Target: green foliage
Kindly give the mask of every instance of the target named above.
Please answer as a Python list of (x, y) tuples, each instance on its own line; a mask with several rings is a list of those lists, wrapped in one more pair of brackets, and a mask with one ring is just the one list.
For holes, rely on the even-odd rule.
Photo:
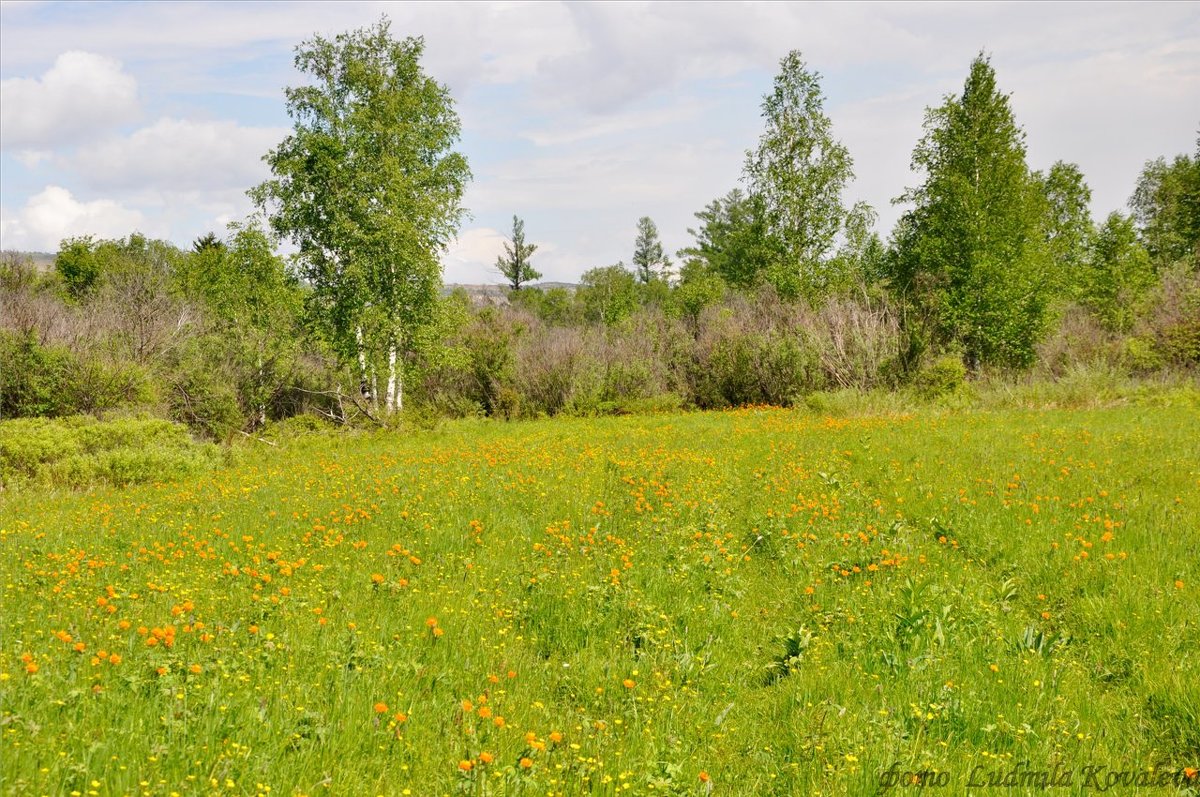
[(665, 254), (659, 237), (658, 228), (650, 217), (645, 216), (638, 219), (634, 253), (632, 259), (635, 274), (641, 283), (648, 284), (660, 280), (665, 281), (669, 276), (671, 264), (669, 259)]
[(1059, 161), (1054, 164), (1046, 174), (1034, 173), (1034, 179), (1039, 182), (1046, 204), (1045, 236), (1051, 261), (1051, 276), (1056, 294), (1073, 295), (1089, 254), (1093, 226), (1090, 213), (1091, 191), (1077, 165)]
[(144, 369), (133, 363), (109, 359), (97, 354), (77, 354), (65, 346), (44, 346), (31, 334), (22, 336), (0, 329), (0, 418), (28, 417), (33, 416), (56, 417), (93, 412), (147, 403), (154, 396), (150, 378)]
[(0, 417), (8, 418), (26, 416), (57, 416), (73, 413), (66, 390), (76, 363), (68, 349), (54, 347), (43, 347), (32, 334), (21, 337), (7, 331), (0, 335), (0, 362), (4, 363), (0, 371)]
[(230, 348), (236, 344), (221, 338), (214, 337), (191, 341), (179, 358), (167, 382), (165, 399), (169, 418), (184, 423), (209, 440), (228, 441), (239, 431), (259, 425), (255, 409), (242, 403), (238, 388), (240, 364), (235, 353), (230, 356)]
[(575, 300), (573, 291), (562, 287), (547, 288), (528, 288), (512, 292), (508, 296), (510, 304), (535, 316), (545, 323), (561, 326), (573, 326), (582, 319), (582, 309)]
[(360, 362), (361, 380), (371, 401), (380, 396), (381, 373), (387, 381), (385, 401), (389, 409), (402, 404), (403, 362), (418, 328), (429, 320), (442, 282), (438, 257), (456, 233), (464, 212), (460, 202), (470, 175), (466, 159), (452, 149), (460, 136), (460, 124), (447, 88), (425, 75), (419, 63), (425, 46), (421, 38), (392, 39), (386, 17), (374, 26), (325, 39), (318, 36), (297, 48), (296, 66), (311, 82), (286, 90), (288, 110), (294, 121), (293, 132), (266, 158), (274, 176), (251, 193), (261, 207), (269, 208), (272, 229), (298, 246), (297, 262), (311, 289), (310, 306), (332, 345), (343, 357)]
[(538, 248), (536, 244), (526, 243), (524, 221), (513, 215), (511, 241), (504, 244), (504, 254), (498, 257), (496, 267), (507, 280), (512, 291), (519, 291), (523, 284), (540, 279), (542, 275), (532, 267), (529, 261)]
[(590, 321), (601, 322), (607, 326), (616, 325), (630, 316), (638, 305), (638, 294), (636, 276), (621, 263), (610, 266), (591, 269), (583, 274), (576, 296), (584, 309), (585, 318)]
[(925, 183), (900, 198), (915, 205), (898, 224), (889, 270), (893, 287), (912, 308), (908, 322), (923, 325), (935, 344), (958, 344), (970, 368), (982, 363), (1026, 367), (1034, 361), (1036, 344), (1045, 331), (1051, 284), (1044, 230), (1046, 200), (1026, 164), (1024, 135), (1013, 118), (1008, 97), (997, 90), (994, 71), (982, 55), (974, 61), (961, 95), (947, 97), (943, 105), (926, 113), (925, 134), (913, 154), (913, 169), (926, 175)]
[(842, 246), (827, 262), (824, 269), (825, 281), (822, 287), (824, 294), (845, 294), (860, 286), (871, 285), (883, 279), (885, 272), (886, 249), (873, 229), (877, 219), (877, 213), (866, 202), (858, 202), (846, 213), (842, 233), (843, 239)]
[(1200, 365), (1200, 272), (1193, 269), (1185, 262), (1178, 262), (1164, 271), (1157, 285), (1150, 290), (1143, 310), (1134, 328), (1140, 333), (1154, 340), (1157, 352), (1171, 365), (1194, 368)]
[(677, 317), (686, 318), (695, 323), (703, 309), (720, 301), (725, 295), (728, 289), (726, 282), (720, 275), (701, 262), (691, 259), (681, 269), (680, 282), (671, 293), (666, 308), (667, 312)]
[(1169, 163), (1163, 157), (1146, 163), (1130, 202), (1144, 242), (1152, 260), (1159, 269), (1171, 263), (1183, 261), (1200, 270), (1200, 139), (1197, 141), (1197, 151), (1193, 156), (1179, 155)]
[(1139, 241), (1133, 218), (1113, 212), (1095, 233), (1088, 249), (1087, 258), (1079, 274), (1077, 293), (1081, 302), (1093, 312), (1108, 329), (1125, 331), (1132, 327), (1136, 310), (1141, 304), (1142, 297), (1155, 281), (1149, 255)]
[(1152, 339), (1139, 336), (1133, 336), (1126, 339), (1124, 343), (1124, 356), (1131, 370), (1136, 373), (1150, 373), (1160, 369), (1166, 365), (1166, 361)]
[(818, 353), (806, 336), (768, 318), (739, 318), (725, 308), (710, 314), (699, 333), (693, 361), (689, 370), (690, 393), (696, 406), (706, 409), (755, 405), (785, 406), (794, 402), (804, 395), (825, 386)]
[(809, 70), (798, 51), (792, 51), (782, 59), (772, 92), (765, 96), (761, 105), (766, 126), (756, 149), (748, 153), (744, 173), (752, 197), (760, 204), (770, 254), (764, 276), (782, 296), (816, 296), (827, 292), (837, 280), (829, 272), (828, 257), (847, 216), (840, 196), (853, 175), (852, 161), (846, 148), (833, 138), (831, 122), (824, 112), (819, 74)]
[(133, 418), (101, 422), (87, 416), (74, 416), (59, 420), (27, 418), (0, 422), (0, 485), (7, 488), (31, 482), (76, 488), (99, 484), (120, 486), (140, 482), (166, 482), (185, 477), (221, 463), (225, 460), (215, 447), (195, 443), (183, 426), (159, 419)]
[(76, 299), (81, 298), (91, 291), (100, 276), (101, 266), (96, 244), (91, 235), (64, 239), (60, 245), (55, 261), (55, 268), (60, 276), (69, 295)]
[(735, 288), (749, 289), (758, 283), (770, 260), (770, 252), (761, 200), (749, 197), (737, 188), (726, 195), (715, 200), (694, 215), (702, 224), (697, 228), (688, 230), (695, 240), (693, 246), (682, 249), (677, 253), (684, 261), (681, 278), (685, 283), (703, 271), (714, 275)]
[(925, 400), (935, 400), (953, 395), (961, 390), (966, 383), (967, 371), (961, 359), (957, 357), (947, 356), (938, 359), (917, 373), (913, 379), (913, 387), (917, 395)]

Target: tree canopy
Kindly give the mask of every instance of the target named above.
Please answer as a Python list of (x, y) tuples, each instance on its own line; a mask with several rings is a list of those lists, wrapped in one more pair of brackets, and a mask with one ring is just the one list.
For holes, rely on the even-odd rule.
[(925, 174), (925, 182), (897, 200), (915, 205), (898, 223), (891, 274), (894, 287), (919, 311), (912, 316), (924, 322), (935, 343), (961, 346), (966, 364), (973, 368), (982, 363), (1028, 365), (1043, 327), (1048, 299), (1047, 257), (1044, 238), (1045, 198), (1026, 163), (1024, 134), (1014, 119), (1008, 96), (999, 91), (990, 61), (982, 54), (974, 60), (961, 94), (947, 97), (941, 106), (926, 111), (925, 134), (913, 153), (913, 170)]
[(251, 193), (268, 214), (273, 230), (296, 244), (299, 270), (311, 287), (311, 307), (338, 352), (359, 361), (363, 394), (374, 403), (380, 394), (380, 373), (388, 375), (382, 403), (390, 410), (402, 406), (403, 357), (416, 338), (416, 329), (430, 317), (442, 284), (439, 256), (453, 239), (465, 212), (460, 203), (470, 174), (466, 158), (452, 149), (460, 137), (460, 123), (447, 88), (425, 74), (419, 62), (425, 46), (422, 38), (393, 39), (386, 17), (375, 25), (327, 39), (318, 36), (298, 46), (294, 65), (312, 82), (286, 90), (288, 111), (294, 122), (293, 132), (265, 157), (274, 175)]
[(744, 175), (752, 201), (750, 209), (761, 214), (770, 249), (766, 277), (785, 295), (822, 293), (827, 283), (826, 265), (846, 218), (841, 196), (848, 181), (853, 178), (852, 163), (848, 150), (832, 136), (832, 124), (825, 112), (819, 74), (809, 69), (797, 50), (783, 57), (772, 91), (763, 98), (762, 107), (765, 126), (756, 149), (747, 153)]

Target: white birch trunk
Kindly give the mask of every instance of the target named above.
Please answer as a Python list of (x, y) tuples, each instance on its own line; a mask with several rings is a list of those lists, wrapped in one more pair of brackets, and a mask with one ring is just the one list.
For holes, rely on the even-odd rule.
[(396, 347), (394, 343), (389, 346), (388, 357), (388, 379), (385, 397), (387, 413), (390, 415), (398, 409), (396, 405), (398, 389), (396, 354)]
[(369, 404), (373, 403), (374, 396), (373, 383), (373, 376), (369, 371), (367, 364), (367, 360), (363, 342), (363, 335), (361, 325), (355, 331), (357, 354), (360, 371), (360, 390)]
[[(264, 366), (260, 350), (256, 357), (256, 363), (260, 387), (264, 383)], [(258, 406), (258, 426), (261, 427), (265, 425), (266, 417), (265, 404), (260, 403)]]
[(395, 388), (396, 386), (395, 401), (396, 411), (403, 411), (403, 365), (401, 361), (396, 370), (396, 375)]

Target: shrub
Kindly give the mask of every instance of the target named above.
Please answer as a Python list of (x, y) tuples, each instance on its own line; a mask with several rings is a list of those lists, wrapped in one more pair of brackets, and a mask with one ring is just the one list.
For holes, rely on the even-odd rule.
[(693, 358), (689, 368), (689, 388), (694, 402), (702, 409), (753, 404), (787, 405), (798, 397), (826, 386), (820, 364), (820, 355), (799, 318), (797, 306), (783, 303), (767, 290), (754, 303), (741, 299), (721, 308), (710, 308), (701, 314)]
[(1177, 366), (1192, 367), (1200, 366), (1200, 272), (1188, 267), (1186, 263), (1167, 269), (1159, 284), (1152, 292), (1135, 328), (1136, 333), (1154, 340), (1156, 348), (1167, 363)]
[(1081, 369), (1096, 368), (1123, 368), (1122, 346), (1119, 335), (1105, 327), (1097, 316), (1080, 305), (1071, 304), (1063, 308), (1057, 323), (1039, 345), (1037, 356), (1038, 370), (1047, 376), (1058, 378)]
[(0, 483), (7, 487), (29, 481), (77, 488), (95, 484), (123, 485), (136, 482), (156, 482), (177, 479), (214, 466), (223, 461), (224, 455), (213, 445), (196, 443), (183, 426), (162, 419), (136, 418), (100, 421), (84, 415), (61, 419), (29, 418), (0, 422)]
[(603, 382), (603, 370), (593, 347), (586, 342), (581, 331), (574, 328), (546, 330), (540, 327), (519, 346), (516, 379), (526, 413), (530, 415), (554, 415), (568, 410), (579, 403), (587, 404), (599, 396)]
[(966, 382), (967, 370), (960, 357), (950, 356), (943, 356), (918, 372), (913, 381), (913, 388), (918, 396), (926, 400), (934, 400), (950, 396), (961, 390)]
[(152, 381), (147, 370), (133, 363), (107, 359), (99, 355), (85, 353), (79, 354), (64, 346), (43, 345), (31, 334), (20, 336), (10, 332), (0, 332), (0, 396), (0, 417), (60, 417), (149, 403), (153, 398)]
[(810, 315), (808, 322), (811, 337), (819, 353), (826, 382), (837, 387), (865, 390), (895, 381), (896, 369), (895, 356), (900, 343), (898, 318), (892, 306), (884, 299), (834, 297), (823, 304), (818, 312)]
[(76, 364), (73, 356), (66, 348), (41, 346), (32, 333), (23, 337), (4, 331), (0, 336), (0, 362), (4, 363), (0, 371), (0, 417), (58, 416), (71, 413), (70, 398), (67, 388), (71, 372)]

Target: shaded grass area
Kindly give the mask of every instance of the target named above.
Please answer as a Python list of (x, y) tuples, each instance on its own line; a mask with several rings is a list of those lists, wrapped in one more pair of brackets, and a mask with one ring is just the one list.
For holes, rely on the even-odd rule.
[(954, 793), (963, 793), (973, 767), (997, 772), (1023, 761), (1032, 769), (1195, 767), (1200, 759), (1199, 629), (1200, 412), (1185, 399), (1089, 410), (920, 411), (834, 416), (813, 411), (762, 410), (502, 424), (461, 421), (429, 431), (298, 437), (275, 449), (244, 452), (237, 463), (170, 483), (53, 496), (32, 488), (7, 495), (0, 513), (0, 717), (6, 793), (274, 793), (705, 794), (873, 794), (887, 768), (948, 771)]

